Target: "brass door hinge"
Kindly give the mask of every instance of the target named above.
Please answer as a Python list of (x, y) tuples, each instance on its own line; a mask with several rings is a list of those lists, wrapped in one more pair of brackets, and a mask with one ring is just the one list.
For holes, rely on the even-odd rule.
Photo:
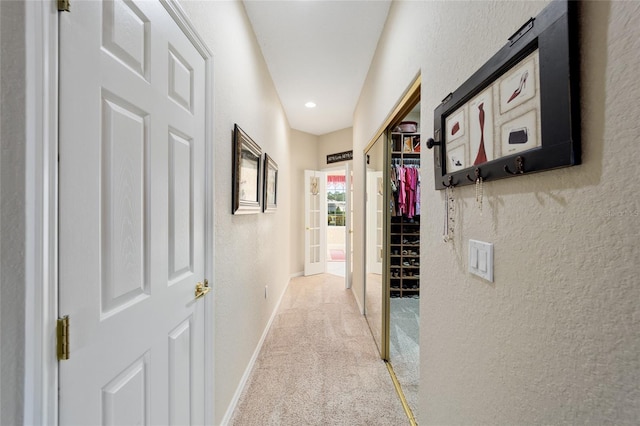
[(58, 0), (58, 11), (61, 11), (70, 12), (70, 0)]
[(70, 355), (69, 340), (69, 325), (70, 321), (68, 315), (57, 319), (57, 352), (58, 360), (68, 360)]

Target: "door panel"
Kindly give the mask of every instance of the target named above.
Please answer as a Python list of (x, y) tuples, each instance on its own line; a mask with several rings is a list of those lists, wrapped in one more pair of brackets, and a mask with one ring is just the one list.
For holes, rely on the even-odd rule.
[(193, 108), (194, 87), (193, 86), (193, 70), (190, 64), (171, 46), (169, 46), (169, 97), (179, 105), (191, 112)]
[(150, 65), (150, 20), (138, 7), (135, 3), (128, 1), (105, 1), (102, 6), (103, 10), (102, 20), (103, 48), (116, 58), (125, 66), (148, 81)]
[(60, 14), (60, 176), (59, 181), (60, 227), (60, 313), (71, 317), (71, 359), (59, 363), (60, 389), (60, 424), (202, 424), (204, 420), (204, 302), (194, 297), (195, 282), (204, 280), (205, 152), (205, 61), (158, 1), (74, 1), (72, 14)]
[(189, 382), (191, 367), (191, 353), (193, 353), (191, 331), (192, 331), (191, 324), (192, 318), (189, 318), (169, 334), (169, 387), (170, 391), (169, 400), (169, 408), (170, 424), (175, 425), (184, 425), (191, 424), (190, 417), (191, 410), (190, 406), (191, 398), (189, 393), (182, 392), (191, 388)]
[(149, 185), (148, 176), (148, 162), (145, 155), (148, 150), (148, 140), (145, 136), (148, 132), (147, 114), (143, 111), (107, 92), (102, 91), (102, 129), (100, 161), (99, 170), (102, 170), (101, 183), (101, 201), (100, 230), (102, 245), (101, 267), (102, 273), (102, 315), (107, 316), (145, 298), (150, 292), (146, 240), (147, 233), (144, 228), (145, 208), (145, 200)]
[(128, 367), (103, 388), (102, 395), (104, 411), (103, 416), (103, 424), (108, 425), (139, 425), (148, 424), (149, 414), (149, 383), (147, 370), (148, 364), (148, 354), (144, 354), (140, 359), (135, 360), (133, 364)]
[(193, 141), (177, 134), (175, 130), (170, 130), (169, 135), (169, 264), (170, 282), (193, 274), (193, 244), (194, 240), (193, 229), (193, 160)]

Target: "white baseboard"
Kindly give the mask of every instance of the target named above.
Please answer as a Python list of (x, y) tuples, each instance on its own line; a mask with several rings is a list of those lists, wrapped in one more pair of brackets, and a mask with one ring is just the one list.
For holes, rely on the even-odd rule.
[(266, 326), (254, 352), (248, 364), (232, 399), (221, 422), (222, 426), (228, 425), (236, 408), (242, 393), (252, 372), (267, 335), (278, 311), (284, 296), (288, 288), (290, 280), (285, 287), (276, 305)]
[(357, 305), (361, 314), (364, 315), (365, 313), (364, 307), (361, 305), (360, 301), (353, 290), (353, 288), (351, 288), (347, 289), (351, 291), (353, 295)]
[(301, 272), (294, 273), (290, 275), (290, 278), (294, 278), (299, 277), (304, 275), (304, 271), (299, 271)]

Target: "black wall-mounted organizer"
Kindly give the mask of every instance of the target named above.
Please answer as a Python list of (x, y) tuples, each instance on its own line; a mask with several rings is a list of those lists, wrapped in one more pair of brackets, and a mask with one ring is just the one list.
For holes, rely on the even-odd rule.
[[(473, 184), (480, 179), (484, 182), (562, 167), (577, 165), (581, 163), (580, 137), (579, 70), (577, 18), (579, 2), (558, 0), (548, 5), (538, 16), (529, 20), (510, 38), (508, 43), (456, 90), (448, 95), (434, 111), (434, 137), (426, 140), (426, 147), (434, 150), (434, 166), (435, 188), (439, 190), (452, 186), (456, 187)], [(469, 140), (466, 150), (467, 161), (453, 164), (462, 167), (457, 168), (451, 165), (451, 153), (447, 154), (447, 149), (453, 152), (452, 138), (447, 127), (447, 119), (465, 109), (468, 123), (476, 124), (471, 118), (477, 119), (478, 110), (471, 103), (488, 91), (499, 101), (492, 104), (493, 108), (489, 113), (493, 119), (489, 124), (498, 129), (491, 140), (483, 141), (485, 114), (481, 112), (481, 144), (487, 143), (499, 144), (502, 151), (504, 146), (517, 146), (528, 140), (526, 130), (501, 127), (500, 120), (518, 121), (519, 117), (511, 118), (514, 112), (502, 113), (502, 106), (518, 95), (525, 84), (527, 77), (536, 88), (535, 97), (539, 99), (539, 105), (531, 109), (535, 115), (537, 147), (491, 158), (486, 161), (473, 161), (471, 135), (466, 136)], [(536, 54), (536, 78), (523, 74), (519, 88), (509, 92), (503, 89), (509, 76), (521, 67), (525, 60), (535, 62), (531, 57)], [(510, 98), (503, 102), (502, 97)]]

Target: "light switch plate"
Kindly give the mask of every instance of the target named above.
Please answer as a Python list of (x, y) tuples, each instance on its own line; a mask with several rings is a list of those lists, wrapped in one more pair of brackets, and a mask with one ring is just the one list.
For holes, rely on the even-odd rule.
[(469, 240), (469, 272), (487, 280), (493, 283), (493, 244), (474, 240)]

